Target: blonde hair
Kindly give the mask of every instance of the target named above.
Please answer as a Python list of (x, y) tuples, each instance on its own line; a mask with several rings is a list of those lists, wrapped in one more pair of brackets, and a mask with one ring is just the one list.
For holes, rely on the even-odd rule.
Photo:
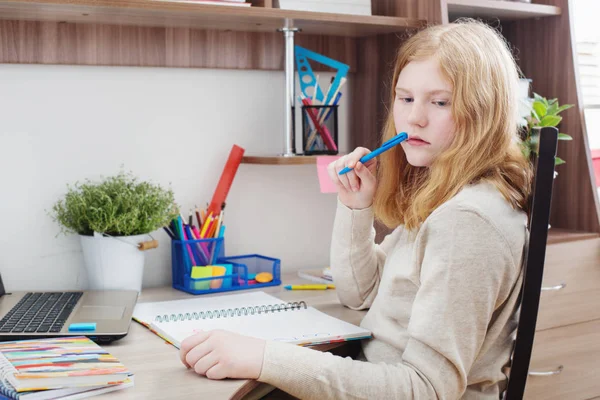
[[(484, 180), (492, 183), (513, 207), (528, 212), (528, 200), (532, 175), (530, 163), (521, 152), (518, 131), (517, 97), (519, 70), (505, 42), (494, 29), (482, 23), (471, 20), (463, 20), (458, 23), (433, 26), (420, 31), (405, 42), (398, 52), (391, 89), (391, 105), (395, 97), (395, 88), (401, 71), (409, 62), (433, 57), (438, 60), (442, 72), (453, 86), (451, 109), (456, 128), (455, 137), (449, 148), (437, 156), (429, 168), (410, 166), (400, 145), (381, 155), (377, 173), (378, 183), (374, 201), (374, 208), (377, 218), (389, 228), (404, 224), (407, 229), (417, 228), (439, 206), (453, 197), (466, 185)], [(387, 140), (396, 134), (392, 110), (389, 111), (381, 140)]]

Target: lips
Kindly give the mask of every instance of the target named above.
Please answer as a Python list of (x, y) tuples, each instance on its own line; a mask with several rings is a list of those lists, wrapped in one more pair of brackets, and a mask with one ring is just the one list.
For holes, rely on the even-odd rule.
[(430, 144), (430, 143), (416, 136), (412, 136), (406, 141), (408, 144), (415, 145), (425, 145)]

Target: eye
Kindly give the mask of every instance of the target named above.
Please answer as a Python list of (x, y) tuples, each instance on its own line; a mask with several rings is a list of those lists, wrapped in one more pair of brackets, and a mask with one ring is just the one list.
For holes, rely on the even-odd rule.
[(413, 98), (409, 97), (400, 97), (399, 99), (405, 103), (411, 103), (415, 100)]
[(435, 101), (432, 103), (440, 107), (444, 107), (448, 105), (449, 103), (449, 101)]

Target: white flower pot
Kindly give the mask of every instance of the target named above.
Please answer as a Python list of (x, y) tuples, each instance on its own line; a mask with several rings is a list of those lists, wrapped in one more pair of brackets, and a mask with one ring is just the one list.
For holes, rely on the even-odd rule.
[(148, 235), (125, 236), (115, 237), (86, 236), (80, 235), (80, 239), (88, 278), (88, 289), (93, 290), (135, 290), (141, 293), (145, 252), (137, 248), (138, 243), (148, 240)]

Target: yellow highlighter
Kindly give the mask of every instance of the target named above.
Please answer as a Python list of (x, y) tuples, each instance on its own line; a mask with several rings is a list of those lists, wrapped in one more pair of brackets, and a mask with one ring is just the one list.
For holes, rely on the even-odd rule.
[(335, 289), (335, 285), (329, 284), (306, 284), (302, 285), (287, 285), (283, 287), (288, 290), (318, 290)]

